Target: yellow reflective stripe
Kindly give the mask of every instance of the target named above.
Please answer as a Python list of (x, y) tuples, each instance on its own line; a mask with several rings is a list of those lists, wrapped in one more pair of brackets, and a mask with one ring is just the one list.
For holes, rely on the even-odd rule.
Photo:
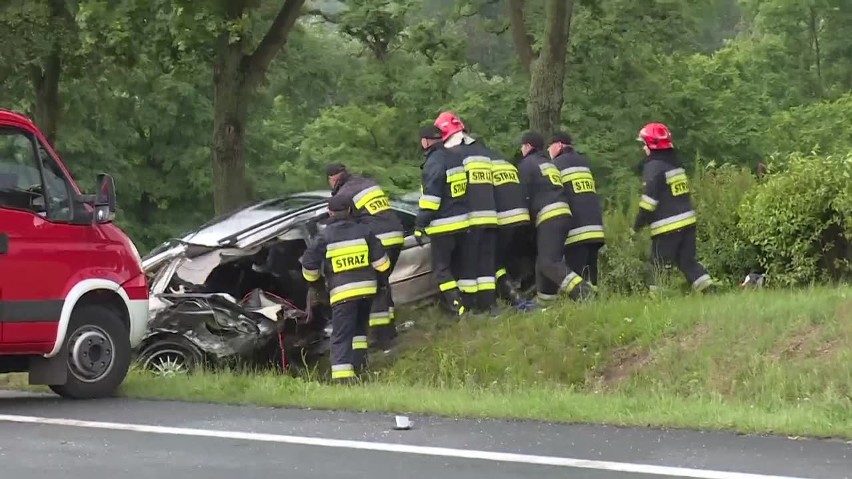
[(319, 270), (313, 270), (307, 269), (303, 267), (302, 270), (302, 274), (305, 280), (306, 280), (310, 282), (316, 281), (320, 278), (320, 274)]
[(336, 365), (332, 365), (332, 379), (342, 379), (355, 377), (355, 373), (354, 368), (351, 364), (340, 364)]
[(430, 210), (439, 210), (441, 202), (441, 198), (437, 196), (431, 195), (422, 195), (419, 200), (418, 205), (420, 208)]
[(502, 225), (500, 226), (522, 222), (529, 222), (531, 219), (529, 213), (523, 213), (507, 217), (498, 218), (498, 225)]
[(426, 234), (436, 234), (452, 232), (464, 229), (470, 226), (467, 213), (446, 218), (442, 218), (434, 220), (426, 227)]
[(327, 258), (330, 258), (338, 256), (368, 252), (369, 248), (366, 244), (365, 245), (342, 247), (331, 250), (327, 250), (326, 255)]
[(570, 208), (566, 207), (559, 207), (550, 210), (538, 216), (536, 220), (536, 225), (538, 226), (543, 222), (558, 216), (566, 215), (570, 216), (571, 214)]
[(477, 290), (480, 291), (493, 290), (496, 288), (495, 281), (495, 277), (477, 277)]
[(498, 279), (507, 274), (507, 270), (504, 268), (499, 268), (496, 272), (496, 276), (495, 274), (496, 279)]
[(447, 177), (447, 183), (453, 183), (457, 182), (466, 181), (467, 177), (465, 173), (461, 171), (461, 173), (448, 174)]
[(354, 336), (352, 342), (352, 349), (357, 350), (368, 349), (368, 343), (367, 336)]
[(394, 232), (384, 233), (376, 235), (381, 242), (383, 246), (393, 246), (400, 245), (404, 243), (404, 234), (400, 231), (396, 231)]
[(563, 174), (561, 178), (564, 184), (570, 181), (578, 180), (582, 179), (593, 180), (592, 174), (587, 172), (576, 172), (578, 173)]
[(657, 227), (652, 227), (650, 232), (651, 236), (655, 236), (673, 231), (685, 227), (696, 224), (696, 218), (694, 216), (681, 220), (667, 223)]
[(376, 294), (377, 289), (374, 285), (373, 287), (369, 287), (357, 288), (344, 291), (331, 296), (330, 301), (332, 304), (348, 299), (361, 296), (366, 296)]
[(463, 279), (458, 281), (458, 285), (460, 290), (465, 293), (475, 293), (478, 291), (477, 282), (475, 279)]
[(671, 184), (680, 181), (687, 181), (688, 179), (687, 175), (685, 174), (677, 174), (679, 175), (674, 175), (666, 179), (667, 184)]
[(440, 291), (443, 292), (453, 289), (458, 288), (458, 283), (454, 280), (446, 282), (440, 284), (439, 287)]
[(676, 230), (696, 223), (695, 213), (692, 209), (686, 212), (661, 219), (653, 222), (649, 225), (651, 230), (651, 235), (654, 236)]
[(590, 239), (604, 239), (604, 227), (601, 225), (588, 225), (570, 229), (565, 242), (566, 245)]
[(578, 285), (583, 281), (581, 277), (575, 273), (571, 272), (563, 281), (563, 288), (565, 292), (569, 293)]
[[(365, 206), (369, 202), (374, 199), (381, 197), (386, 195), (385, 194), (380, 187), (372, 187), (360, 193), (354, 197), (355, 203), (356, 208), (359, 209)], [(361, 194), (366, 192), (369, 191), (369, 192), (365, 194), (359, 198)]]
[(369, 326), (373, 327), (376, 326), (380, 326), (389, 325), (391, 322), (391, 315), (389, 311), (382, 312), (370, 313)]
[(386, 254), (377, 260), (371, 263), (374, 268), (375, 269), (380, 272), (384, 272), (390, 268), (390, 262), (389, 258)]

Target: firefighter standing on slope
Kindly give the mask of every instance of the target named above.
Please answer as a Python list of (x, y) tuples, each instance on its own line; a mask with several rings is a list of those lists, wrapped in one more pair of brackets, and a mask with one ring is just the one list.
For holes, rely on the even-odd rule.
[(566, 294), (572, 299), (584, 299), (592, 292), (589, 284), (567, 267), (563, 255), (564, 243), (571, 225), (571, 209), (565, 201), (560, 172), (550, 161), (545, 150), (544, 137), (539, 133), (530, 130), (521, 137), (521, 152), (523, 157), (518, 166), (523, 193), (535, 222), (537, 251), (536, 268), (537, 298), (542, 303), (556, 299), (560, 293)]
[(691, 202), (688, 180), (672, 141), (672, 135), (667, 127), (660, 123), (649, 123), (640, 130), (637, 140), (643, 143), (643, 148), (646, 158), (642, 168), (643, 188), (639, 211), (632, 230), (637, 231), (648, 225), (652, 239), (652, 248), (648, 279), (651, 290), (656, 290), (655, 278), (665, 264), (675, 264), (696, 291), (708, 291), (715, 290), (712, 280), (704, 267), (696, 258), (696, 215)]
[(371, 179), (349, 173), (344, 164), (332, 163), (326, 167), (329, 184), (335, 197), (340, 196), (350, 201), (354, 206), (353, 217), (366, 224), (382, 244), (390, 260), (390, 268), (379, 277), (379, 291), (372, 304), (369, 326), (376, 346), (387, 351), (396, 335), (394, 316), (394, 306), (389, 281), (389, 277), (396, 265), (404, 240), (403, 227), (397, 215), (391, 210), (389, 199), (379, 184)]
[(492, 158), (493, 172), (492, 171), (496, 209), (498, 221), (496, 254), (495, 255), (497, 293), (499, 298), (506, 300), (513, 306), (520, 310), (529, 310), (535, 308), (535, 303), (526, 301), (519, 293), (511, 281), (506, 268), (510, 258), (516, 253), (512, 250), (517, 247), (520, 236), (528, 232), (531, 225), (530, 214), (520, 181), (520, 176), (517, 168), (514, 164), (495, 154)]
[(590, 165), (586, 157), (574, 148), (571, 136), (566, 132), (558, 132), (552, 137), (548, 150), (553, 163), (560, 172), (565, 191), (566, 198), (572, 212), (572, 223), (565, 242), (564, 254), (566, 262), (570, 269), (578, 273), (595, 288), (598, 283), (598, 252), (605, 242), (602, 211)]
[(330, 216), (329, 224), (310, 244), (300, 259), (303, 277), (312, 285), (319, 281), (321, 274), (325, 279), (332, 310), (332, 334), (331, 341), (332, 379), (347, 382), (355, 378), (366, 367), (367, 351), (367, 334), (372, 300), (378, 289), (377, 275), (387, 272), (390, 267), (390, 261), (382, 245), (366, 224), (357, 221), (351, 216), (352, 204), (344, 195), (330, 198), (328, 205)]
[(467, 134), (463, 123), (454, 113), (442, 112), (433, 123), (442, 133), (443, 146), (450, 152), (461, 156), (463, 166), (468, 178), (467, 199), (470, 210), (470, 240), (476, 245), (477, 251), (473, 259), (476, 263), (474, 276), (463, 277), (458, 281), (467, 308), (493, 315), (497, 314), (496, 291), (496, 265), (497, 229), (498, 223), (494, 193), (492, 156), (493, 152)]
[(470, 277), (473, 273), (468, 271), (474, 265), (470, 258), (475, 255), (475, 248), (469, 237), (469, 208), (467, 204), (467, 178), (460, 155), (454, 154), (443, 148), (441, 131), (436, 127), (431, 125), (422, 129), (420, 133), (421, 144), (426, 158), (422, 165), (421, 196), (418, 203), (419, 207), (415, 222), (415, 235), (420, 243), (424, 235), (429, 237), (431, 246), (432, 274), (438, 284), (444, 305), (456, 319), (466, 312), (459, 283), (459, 278)]

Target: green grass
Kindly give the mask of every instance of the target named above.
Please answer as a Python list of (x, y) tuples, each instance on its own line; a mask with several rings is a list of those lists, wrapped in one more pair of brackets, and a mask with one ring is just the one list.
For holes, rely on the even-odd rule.
[(393, 363), (377, 367), (368, 383), (350, 388), (271, 373), (257, 374), (206, 373), (174, 378), (154, 378), (138, 371), (131, 374), (121, 392), (132, 397), (206, 401), (210, 402), (464, 416), (733, 430), (748, 433), (764, 433), (852, 439), (852, 311), (852, 287), (782, 291), (735, 292), (713, 297), (692, 296), (660, 299), (611, 298), (587, 305), (564, 304), (554, 310), (532, 315), (508, 315), (495, 321), (479, 317), (458, 325), (443, 324), (433, 315), (417, 313), (418, 327), (405, 334), (404, 349)]

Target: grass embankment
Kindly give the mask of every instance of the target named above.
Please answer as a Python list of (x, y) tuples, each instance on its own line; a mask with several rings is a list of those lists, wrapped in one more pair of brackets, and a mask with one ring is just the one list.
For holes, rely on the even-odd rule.
[(809, 436), (852, 438), (852, 288), (819, 288), (799, 291), (753, 291), (710, 297), (681, 297), (669, 299), (614, 298), (583, 306), (567, 304), (557, 309), (534, 315), (509, 315), (498, 320), (480, 318), (456, 325), (440, 325), (436, 318), (418, 314), (420, 325), (405, 335), (405, 349), (394, 363), (377, 371), (371, 383), (349, 388), (275, 375), (197, 374), (190, 377), (154, 378), (134, 372), (122, 388), (126, 396), (269, 405), (438, 414), (442, 415), (718, 429)]

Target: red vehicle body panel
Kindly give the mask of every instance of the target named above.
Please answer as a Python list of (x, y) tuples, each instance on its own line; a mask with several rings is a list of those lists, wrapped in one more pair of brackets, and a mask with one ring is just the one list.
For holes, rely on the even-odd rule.
[[(0, 207), (0, 232), (8, 235), (8, 250), (0, 256), (0, 355), (19, 354), (47, 354), (54, 348), (63, 306), (71, 290), (82, 281), (93, 279), (106, 279), (125, 287), (129, 300), (143, 300), (149, 298), (141, 266), (128, 237), (116, 226), (110, 223), (84, 225), (52, 222), (34, 212), (4, 207)], [(62, 169), (75, 194), (80, 194), (79, 188), (58, 156), (37, 128), (24, 116), (0, 109), (0, 128), (14, 128), (35, 136)]]

